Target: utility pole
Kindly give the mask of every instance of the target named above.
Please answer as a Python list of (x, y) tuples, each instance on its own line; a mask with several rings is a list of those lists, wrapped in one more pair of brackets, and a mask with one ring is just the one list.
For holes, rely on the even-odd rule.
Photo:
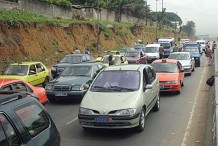
[(156, 42), (158, 40), (157, 35), (157, 28), (158, 26), (157, 27), (158, 22), (158, 18), (157, 9), (157, 1), (159, 0), (156, 0)]
[(97, 16), (97, 50), (100, 51), (100, 27), (99, 24), (100, 26), (99, 21), (99, 12), (100, 14), (99, 7), (99, 0), (97, 0), (97, 7), (98, 11)]

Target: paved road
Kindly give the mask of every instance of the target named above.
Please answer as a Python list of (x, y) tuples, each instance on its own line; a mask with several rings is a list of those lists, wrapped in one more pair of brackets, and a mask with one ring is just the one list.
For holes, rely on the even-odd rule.
[(145, 123), (146, 127), (143, 133), (137, 133), (133, 130), (129, 129), (125, 130), (94, 130), (87, 132), (83, 131), (78, 122), (77, 115), (80, 101), (62, 101), (55, 103), (50, 103), (47, 109), (50, 114), (55, 122), (61, 134), (62, 146), (128, 146), (178, 146), (183, 144), (188, 136), (187, 131), (188, 126), (193, 119), (189, 116), (192, 114), (194, 107), (196, 103), (197, 96), (199, 95), (199, 86), (206, 83), (201, 81), (205, 78), (205, 71), (209, 70), (205, 62), (207, 58), (203, 57), (201, 67), (195, 68), (195, 72), (192, 73), (192, 76), (185, 77), (184, 86), (180, 95), (170, 94), (165, 95), (161, 95), (160, 111), (156, 112), (151, 112), (147, 117)]

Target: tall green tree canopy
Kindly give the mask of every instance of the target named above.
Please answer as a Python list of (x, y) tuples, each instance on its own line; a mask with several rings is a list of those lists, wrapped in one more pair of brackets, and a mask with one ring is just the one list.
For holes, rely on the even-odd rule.
[(196, 32), (196, 27), (194, 22), (192, 21), (188, 21), (187, 24), (182, 26), (182, 31), (188, 33), (186, 34), (190, 37), (195, 36)]

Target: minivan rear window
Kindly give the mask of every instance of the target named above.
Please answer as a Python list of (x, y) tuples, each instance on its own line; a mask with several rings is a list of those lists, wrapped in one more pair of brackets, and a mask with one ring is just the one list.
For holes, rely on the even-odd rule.
[(17, 115), (21, 120), (24, 126), (30, 134), (33, 138), (34, 137), (49, 127), (50, 122), (48, 117), (44, 110), (37, 105), (35, 104), (31, 104), (29, 103), (15, 108), (14, 110)]

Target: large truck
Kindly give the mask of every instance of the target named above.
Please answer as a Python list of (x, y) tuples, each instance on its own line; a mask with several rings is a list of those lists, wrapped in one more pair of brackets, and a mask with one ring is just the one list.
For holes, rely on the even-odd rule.
[(173, 46), (175, 41), (174, 38), (160, 38), (159, 40), (158, 38), (158, 43), (162, 45), (164, 48), (164, 57), (168, 57), (173, 51)]

